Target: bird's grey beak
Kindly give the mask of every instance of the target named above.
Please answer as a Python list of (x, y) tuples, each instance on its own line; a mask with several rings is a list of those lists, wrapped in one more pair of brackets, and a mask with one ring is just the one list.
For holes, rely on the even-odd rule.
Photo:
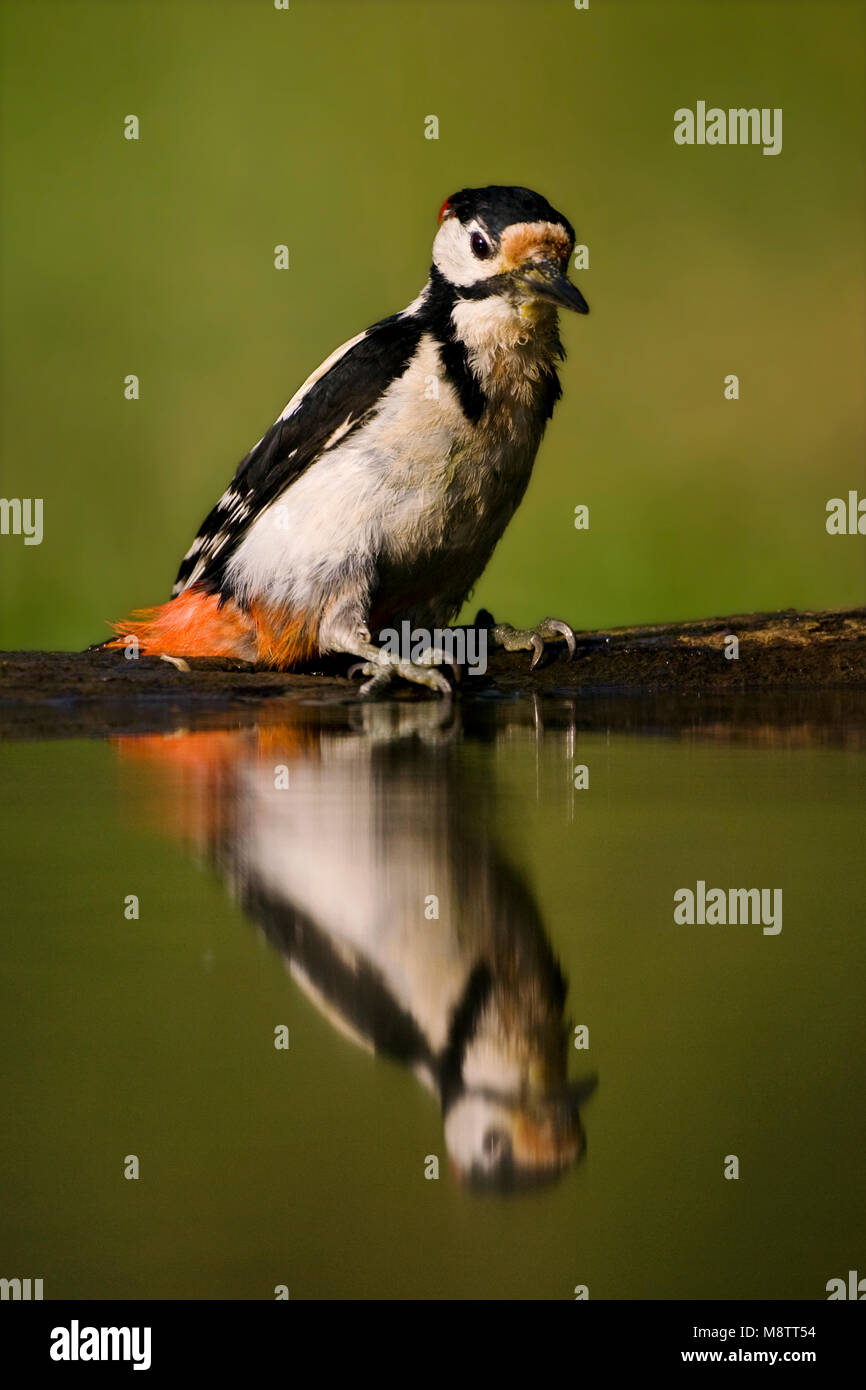
[(534, 298), (541, 299), (586, 315), (589, 311), (589, 306), (581, 293), (551, 261), (535, 262), (523, 274), (524, 282)]

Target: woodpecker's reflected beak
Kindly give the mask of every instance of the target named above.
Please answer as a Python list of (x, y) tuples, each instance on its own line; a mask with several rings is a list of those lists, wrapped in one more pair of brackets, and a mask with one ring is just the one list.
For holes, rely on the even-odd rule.
[(552, 261), (534, 262), (524, 270), (521, 279), (533, 298), (540, 299), (586, 315), (589, 311), (589, 306), (581, 293), (568, 279)]

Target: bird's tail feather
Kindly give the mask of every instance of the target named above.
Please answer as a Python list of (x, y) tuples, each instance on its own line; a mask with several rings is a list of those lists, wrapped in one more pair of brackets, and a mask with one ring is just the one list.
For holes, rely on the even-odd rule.
[(112, 625), (117, 635), (104, 644), (108, 648), (129, 646), (127, 638), (135, 637), (141, 655), (168, 655), (198, 657), (235, 657), (247, 660), (256, 660), (254, 623), (231, 599), (220, 604), (220, 595), (192, 586), (166, 604), (135, 611), (130, 618)]
[(278, 669), (290, 669), (315, 655), (318, 649), (315, 630), (305, 617), (254, 604), (245, 612), (233, 599), (225, 599), (198, 586), (191, 586), (169, 602), (152, 608), (137, 610), (126, 620), (112, 625), (117, 635), (102, 645), (109, 648), (129, 646), (129, 638), (135, 638), (141, 655), (167, 655), (190, 657), (234, 658), (262, 663)]

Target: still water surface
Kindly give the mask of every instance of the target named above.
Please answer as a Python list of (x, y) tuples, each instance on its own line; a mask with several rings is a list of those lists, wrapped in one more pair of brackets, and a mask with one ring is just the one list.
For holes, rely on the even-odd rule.
[[(2, 1092), (0, 1274), (44, 1278), (45, 1297), (269, 1298), (284, 1284), (292, 1297), (571, 1298), (579, 1284), (594, 1298), (825, 1298), (825, 1284), (863, 1259), (863, 753), (777, 733), (733, 740), (723, 728), (665, 737), (575, 728), (567, 709), (523, 701), (446, 712), (433, 701), (324, 709), (286, 706), (257, 720), (113, 739), (7, 743), (3, 748)], [(712, 887), (782, 889), (782, 926), (677, 924), (674, 893)], [(127, 1155), (139, 1157), (138, 1181), (123, 1177)]]

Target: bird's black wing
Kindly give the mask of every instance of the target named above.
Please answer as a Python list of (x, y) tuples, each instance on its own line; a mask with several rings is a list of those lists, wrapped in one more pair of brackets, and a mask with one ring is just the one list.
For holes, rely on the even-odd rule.
[(387, 387), (404, 373), (417, 347), (425, 325), (416, 313), (405, 311), (381, 321), (336, 350), (300, 388), (283, 413), (240, 464), (229, 487), (205, 519), (179, 569), (172, 596), (194, 583), (214, 592), (222, 590), (227, 563), (249, 526), (274, 499), (330, 448), (343, 441), (373, 416)]

